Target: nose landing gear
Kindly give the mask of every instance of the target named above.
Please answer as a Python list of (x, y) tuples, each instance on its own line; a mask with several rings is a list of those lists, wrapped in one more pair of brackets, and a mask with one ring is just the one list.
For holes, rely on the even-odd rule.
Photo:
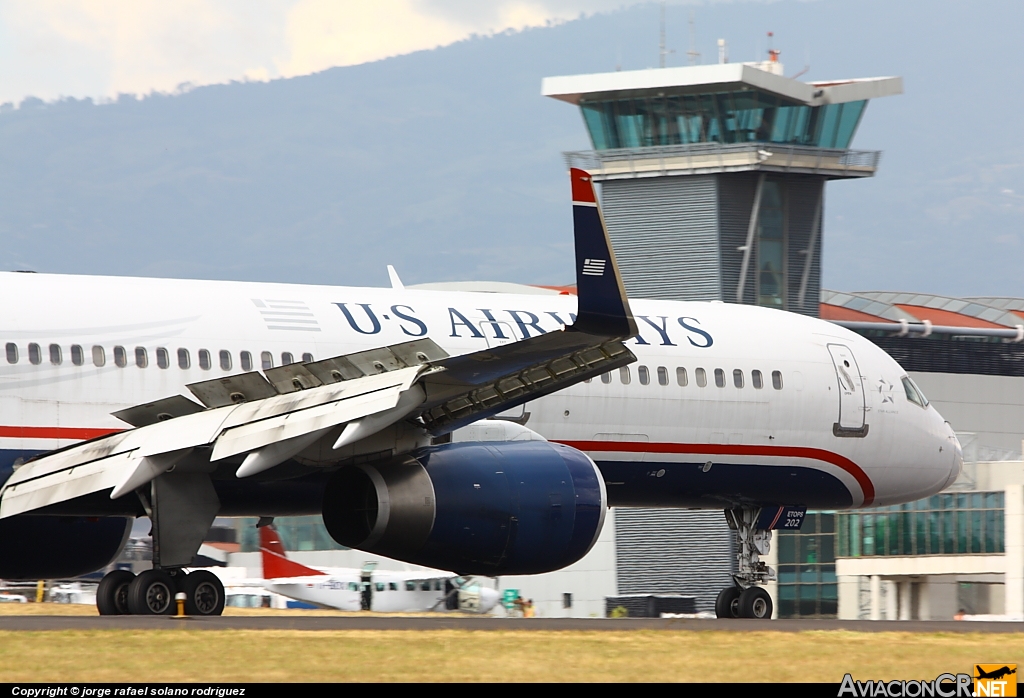
[(724, 511), (728, 524), (736, 533), (738, 545), (737, 560), (737, 572), (733, 576), (736, 584), (721, 591), (716, 599), (715, 610), (717, 618), (747, 618), (770, 619), (773, 611), (772, 599), (766, 590), (758, 585), (776, 579), (775, 571), (760, 560), (760, 556), (769, 553), (772, 531), (756, 529), (756, 524), (760, 512), (760, 508), (738, 508)]

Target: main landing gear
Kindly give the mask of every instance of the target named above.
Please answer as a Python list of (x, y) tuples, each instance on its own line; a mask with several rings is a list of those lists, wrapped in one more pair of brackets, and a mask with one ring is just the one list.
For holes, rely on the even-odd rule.
[(772, 532), (754, 528), (761, 509), (755, 508), (738, 508), (724, 511), (730, 528), (736, 532), (738, 547), (737, 558), (738, 562), (737, 573), (733, 575), (736, 584), (721, 591), (716, 599), (715, 610), (717, 618), (745, 618), (770, 619), (773, 611), (772, 599), (765, 589), (756, 585), (777, 579), (775, 572), (759, 558), (769, 552)]
[(223, 585), (215, 575), (206, 570), (197, 570), (187, 574), (182, 569), (151, 569), (136, 575), (125, 570), (114, 570), (102, 578), (97, 590), (97, 607), (100, 615), (172, 615), (177, 612), (176, 593), (185, 592), (185, 614), (192, 616), (216, 616), (222, 614), (225, 603), (225, 593)]

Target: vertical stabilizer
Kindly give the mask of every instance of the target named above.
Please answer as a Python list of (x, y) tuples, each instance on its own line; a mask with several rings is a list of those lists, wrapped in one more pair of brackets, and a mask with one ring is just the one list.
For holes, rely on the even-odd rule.
[(578, 317), (572, 329), (594, 335), (626, 338), (634, 336), (639, 332), (630, 310), (624, 287), (594, 190), (591, 175), (580, 169), (574, 168), (570, 170), (572, 192), (578, 303)]
[(259, 529), (260, 537), (260, 549), (262, 560), (264, 578), (270, 579), (324, 575), (325, 573), (288, 559), (283, 545), (277, 533), (272, 526), (268, 525)]

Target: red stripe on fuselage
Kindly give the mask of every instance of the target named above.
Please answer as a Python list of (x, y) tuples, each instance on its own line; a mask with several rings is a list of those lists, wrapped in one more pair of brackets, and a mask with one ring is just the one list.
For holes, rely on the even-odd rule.
[(867, 474), (857, 464), (845, 457), (826, 450), (808, 447), (700, 444), (598, 441), (558, 441), (558, 442), (585, 452), (618, 452), (744, 456), (764, 456), (784, 458), (801, 458), (817, 460), (835, 465), (853, 476), (861, 487), (864, 497), (863, 506), (870, 506), (875, 497), (873, 484)]
[(58, 439), (77, 440), (87, 440), (123, 431), (122, 429), (99, 428), (51, 427), (21, 426), (0, 426), (0, 438)]

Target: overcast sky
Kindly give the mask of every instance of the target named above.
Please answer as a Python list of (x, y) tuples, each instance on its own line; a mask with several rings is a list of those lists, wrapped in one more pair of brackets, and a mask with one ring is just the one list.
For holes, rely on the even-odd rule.
[(468, 37), (538, 26), (641, 3), (633, 0), (373, 0), (51, 0), (0, 0), (0, 103), (18, 103), (28, 95), (50, 100), (62, 97), (109, 97), (123, 93), (174, 92), (181, 84), (206, 85), (238, 80), (262, 80), (308, 74), (336, 66), (352, 65), (449, 44)]

